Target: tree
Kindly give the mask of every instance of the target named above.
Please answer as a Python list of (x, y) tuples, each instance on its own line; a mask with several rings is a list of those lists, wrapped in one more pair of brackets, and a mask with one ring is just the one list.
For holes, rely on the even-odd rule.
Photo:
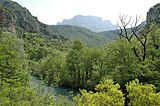
[(97, 82), (98, 84), (102, 76), (102, 70), (101, 72), (103, 62), (102, 61), (102, 54), (101, 50), (89, 48), (85, 48), (82, 50), (81, 61), (81, 65), (82, 63), (81, 68), (82, 72), (80, 73), (82, 73), (82, 77), (81, 78), (83, 87), (87, 89), (93, 89), (93, 88)]
[(80, 51), (83, 47), (84, 49), (84, 46), (82, 42), (78, 39), (74, 41), (74, 44), (72, 48), (73, 50)]
[(101, 59), (102, 55), (101, 51), (97, 49), (93, 49), (82, 46), (84, 45), (78, 40), (76, 40), (73, 45), (72, 50), (69, 51), (66, 60), (66, 64), (69, 74), (69, 76), (72, 78), (69, 80), (73, 81), (72, 84), (75, 87), (77, 87), (89, 89), (93, 89), (94, 85), (100, 81), (102, 75), (101, 74), (101, 67), (102, 63)]
[(78, 94), (74, 99), (76, 106), (124, 106), (124, 98), (121, 90), (118, 89), (120, 88), (119, 84), (112, 84), (114, 83), (113, 80), (104, 80), (106, 81), (102, 82), (95, 87), (96, 92), (95, 93), (91, 91), (87, 92), (86, 90), (81, 90), (80, 93), (82, 94)]
[[(119, 28), (118, 33), (118, 34), (120, 38), (124, 38), (130, 43), (134, 46), (131, 48), (133, 52), (140, 62), (144, 62), (146, 58), (147, 52), (147, 46), (146, 48), (148, 38), (148, 34), (154, 29), (157, 24), (158, 23), (153, 23), (153, 25), (149, 26), (148, 26), (147, 30), (144, 30), (140, 32), (141, 29), (142, 27), (141, 23), (139, 26), (138, 24), (140, 17), (136, 16), (135, 22), (134, 20), (133, 22), (130, 16), (128, 20), (127, 18), (129, 17), (126, 15), (127, 16), (123, 15), (121, 16), (120, 14), (119, 18), (120, 20), (120, 24), (118, 23)], [(137, 49), (137, 47), (133, 45), (134, 41), (133, 39), (135, 38), (139, 45)], [(128, 31), (129, 29), (127, 30), (128, 25), (130, 25), (131, 28), (130, 29), (131, 30), (130, 33)], [(138, 50), (140, 47), (140, 51)], [(140, 36), (139, 34), (140, 33)]]
[(80, 78), (80, 73), (81, 75), (80, 70), (81, 62), (81, 58), (80, 58), (82, 54), (82, 52), (81, 52), (84, 47), (81, 41), (79, 40), (75, 40), (74, 42), (74, 46), (73, 44), (72, 50), (70, 50), (66, 58), (66, 62), (67, 68), (69, 72), (69, 74), (71, 78), (72, 82), (73, 80), (72, 84), (74, 87), (78, 87), (79, 86), (81, 82), (79, 81), (81, 81)]
[[(137, 71), (137, 76), (133, 77), (138, 79), (143, 82), (152, 83), (156, 85), (157, 87), (157, 83), (159, 80), (159, 74), (158, 70), (153, 63), (155, 62), (154, 57), (156, 58), (157, 57), (157, 53), (158, 49), (154, 49), (151, 54), (151, 48), (159, 48), (159, 44), (157, 43), (153, 43), (156, 40), (159, 40), (157, 39), (151, 40), (151, 35), (153, 39), (153, 35), (152, 34), (157, 30), (159, 25), (158, 24), (155, 20), (154, 22), (148, 24), (144, 27), (142, 24), (138, 25), (140, 17), (136, 17), (134, 21), (132, 21), (132, 18), (127, 16), (122, 15), (121, 17), (120, 15), (120, 24), (118, 23), (119, 28), (118, 33), (118, 34), (121, 40), (122, 39), (126, 40), (127, 44), (130, 45), (130, 49), (133, 54), (134, 54), (135, 58), (135, 59), (131, 61), (137, 60), (136, 62), (137, 66), (136, 70), (134, 70), (130, 73), (134, 75), (133, 72)], [(126, 28), (130, 25), (131, 28)], [(152, 41), (153, 41), (152, 44), (151, 41)], [(152, 60), (151, 58), (152, 56)]]
[(125, 88), (125, 84), (129, 81), (134, 79), (137, 78), (140, 73), (139, 66), (137, 61), (138, 61), (133, 53), (130, 48), (131, 48), (130, 42), (129, 44), (125, 39), (119, 39), (106, 45), (104, 52), (104, 54), (102, 58), (103, 64), (102, 68), (103, 74), (102, 79), (113, 79), (115, 82), (120, 84), (123, 89), (124, 87), (123, 91)]
[(23, 45), (23, 41), (17, 38), (16, 36), (9, 33), (4, 33), (0, 34), (0, 99), (4, 100), (4, 103), (9, 103), (10, 105), (15, 104), (13, 103), (21, 99), (22, 99), (21, 96), (15, 94), (20, 93), (21, 93), (22, 96), (24, 94), (24, 90), (28, 85), (28, 79), (29, 81), (28, 72), (28, 66), (25, 53), (24, 52)]
[(44, 57), (41, 59), (40, 59), (38, 67), (38, 68), (37, 72), (36, 70), (34, 74), (39, 76), (42, 79), (46, 81), (46, 83), (48, 83), (50, 85), (58, 85), (61, 79), (63, 71), (63, 65), (64, 57), (62, 53), (55, 50), (53, 54), (49, 54), (45, 57)]
[[(8, 33), (3, 33), (0, 35), (2, 37), (0, 38), (0, 60), (1, 62), (0, 62), (0, 68), (1, 68), (0, 70), (1, 70), (2, 78), (1, 78), (1, 83), (3, 85), (3, 80), (4, 82), (9, 83), (11, 84), (12, 82), (10, 82), (10, 81), (14, 81), (13, 83), (17, 83), (18, 84), (19, 82), (21, 82), (21, 84), (25, 84), (25, 80), (26, 78), (25, 78), (26, 77), (25, 74), (26, 74), (28, 67), (27, 67), (27, 60), (25, 60), (26, 59), (26, 55), (24, 54), (23, 44), (22, 43), (24, 42), (20, 40), (15, 35), (12, 35)], [(13, 79), (9, 81), (9, 79)], [(17, 77), (20, 77), (17, 79)], [(8, 81), (6, 79), (8, 79)], [(3, 78), (6, 78), (6, 79)], [(16, 77), (16, 76), (18, 76)], [(15, 80), (15, 81), (14, 80)], [(9, 82), (8, 81), (9, 81)]]
[(143, 85), (144, 84), (140, 83), (138, 79), (136, 79), (126, 84), (126, 86), (128, 94), (129, 101), (128, 106), (159, 106), (160, 104), (160, 93), (156, 93), (156, 88), (155, 86), (151, 84), (147, 84)]
[(54, 96), (49, 93), (44, 92), (40, 91), (37, 91), (29, 86), (30, 73), (27, 71), (29, 70), (28, 65), (27, 55), (25, 54), (24, 47), (23, 48), (24, 43), (22, 39), (20, 39), (15, 35), (11, 34), (7, 32), (5, 34), (4, 32), (0, 34), (0, 106), (33, 106), (31, 105), (38, 106), (54, 106), (55, 104), (53, 97)]

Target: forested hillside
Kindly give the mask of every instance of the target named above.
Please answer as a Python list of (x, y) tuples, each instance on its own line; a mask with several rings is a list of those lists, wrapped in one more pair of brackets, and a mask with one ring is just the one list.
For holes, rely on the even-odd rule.
[[(102, 35), (105, 37), (111, 40), (115, 40), (115, 39), (119, 38), (119, 33), (121, 30), (119, 28), (115, 30), (103, 31), (98, 33)], [(146, 21), (144, 21), (138, 25), (140, 28), (137, 33), (139, 33), (144, 29), (146, 25)], [(132, 33), (132, 29), (130, 28), (126, 28), (127, 33), (130, 34)], [(126, 30), (122, 29), (124, 33), (124, 31)], [(130, 27), (130, 26), (129, 25), (129, 27)]]
[[(38, 21), (37, 17), (32, 16), (30, 12), (25, 8), (21, 6), (17, 3), (12, 1), (13, 0), (1, 0), (1, 4), (3, 7), (1, 11), (6, 11), (4, 12), (7, 13), (8, 10), (8, 12), (13, 14), (13, 16), (10, 15), (10, 14), (3, 14), (3, 12), (1, 14), (1, 20), (3, 20), (3, 23), (7, 24), (9, 24), (5, 22), (10, 22), (8, 21), (13, 20), (15, 23), (15, 28), (19, 28), (24, 30), (28, 32), (35, 33), (41, 33), (46, 35), (50, 35), (50, 36), (52, 35), (49, 30), (47, 25), (44, 24)], [(55, 36), (54, 36), (55, 38), (57, 37)]]
[[(120, 28), (117, 39), (108, 43), (105, 43), (104, 37), (97, 38), (97, 34), (83, 28), (68, 26), (48, 26), (41, 23), (36, 19), (37, 26), (34, 28), (45, 26), (44, 30), (28, 30), (32, 25), (24, 24), (28, 19), (26, 14), (23, 14), (21, 24), (19, 19), (21, 15), (16, 14), (20, 11), (27, 11), (23, 8), (20, 8), (18, 4), (9, 0), (1, 0), (0, 15), (0, 105), (3, 106), (160, 106), (160, 25), (158, 17), (154, 18), (139, 32), (139, 26), (135, 23), (139, 20), (135, 20), (134, 28), (132, 25), (130, 32), (126, 29), (128, 24), (125, 20), (124, 16), (120, 16), (121, 21)], [(48, 86), (57, 86), (79, 90), (79, 94), (70, 100), (67, 99), (61, 96), (57, 99), (47, 91), (31, 87), (29, 83), (31, 80), (31, 76), (36, 76)], [(152, 7), (151, 11), (160, 7), (160, 5), (158, 4)], [(79, 39), (72, 38), (79, 35)], [(104, 43), (104, 47), (99, 45)], [(11, 8), (16, 5), (16, 8)], [(50, 31), (46, 33), (45, 31)], [(100, 48), (95, 48), (96, 46)]]
[(77, 39), (81, 40), (86, 46), (94, 48), (99, 47), (103, 47), (104, 45), (105, 44), (110, 41), (110, 39), (101, 35), (101, 34), (96, 33), (89, 30), (85, 28), (73, 26), (67, 25), (52, 25), (54, 26), (49, 26), (49, 27), (54, 34), (63, 36), (67, 39), (73, 41)]

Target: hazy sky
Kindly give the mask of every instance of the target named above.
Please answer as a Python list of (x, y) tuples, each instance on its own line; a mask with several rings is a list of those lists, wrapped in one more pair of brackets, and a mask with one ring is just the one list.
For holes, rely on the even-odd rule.
[(36, 16), (42, 22), (46, 24), (57, 24), (55, 23), (60, 22), (64, 19), (69, 19), (75, 16), (76, 15), (89, 15), (101, 17), (104, 19), (102, 20), (112, 20), (110, 21), (114, 24), (116, 24), (117, 21), (120, 14), (126, 14), (130, 16), (134, 16), (139, 15), (141, 16), (141, 20), (145, 20), (146, 18), (146, 14), (150, 7), (151, 7), (159, 2), (160, 2), (159, 0), (12, 0), (17, 2), (20, 4), (24, 7), (25, 7), (30, 11), (32, 15)]

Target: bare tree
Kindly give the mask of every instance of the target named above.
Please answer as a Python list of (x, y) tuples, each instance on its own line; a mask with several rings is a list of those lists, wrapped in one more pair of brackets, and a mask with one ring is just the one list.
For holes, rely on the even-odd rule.
[[(140, 44), (142, 47), (142, 55), (139, 53), (137, 48), (133, 46), (132, 48), (131, 48), (133, 52), (140, 62), (144, 62), (146, 58), (147, 52), (146, 44), (147, 42), (147, 37), (149, 33), (150, 32), (154, 29), (152, 28), (155, 28), (156, 24), (154, 21), (154, 24), (147, 29), (147, 31), (143, 31), (139, 34), (141, 27), (142, 29), (142, 24), (140, 24), (138, 25), (140, 18), (140, 16), (136, 16), (135, 20), (133, 22), (132, 17), (130, 17), (127, 15), (120, 15), (119, 18), (120, 21), (117, 24), (119, 28), (120, 29), (116, 31), (119, 31), (117, 32), (120, 38), (120, 39), (125, 38), (129, 43), (133, 43), (133, 37), (137, 39), (137, 40)], [(130, 32), (129, 33), (128, 28), (130, 28)]]

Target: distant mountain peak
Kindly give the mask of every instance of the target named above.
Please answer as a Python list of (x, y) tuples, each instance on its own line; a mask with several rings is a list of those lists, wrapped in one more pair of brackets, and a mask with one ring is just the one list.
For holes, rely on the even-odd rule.
[(117, 27), (110, 22), (112, 21), (106, 20), (102, 20), (102, 19), (101, 17), (86, 15), (88, 16), (79, 15), (74, 16), (72, 19), (65, 19), (61, 22), (58, 22), (57, 25), (72, 25), (86, 28), (91, 30), (95, 32), (98, 32), (111, 30), (115, 30)]

